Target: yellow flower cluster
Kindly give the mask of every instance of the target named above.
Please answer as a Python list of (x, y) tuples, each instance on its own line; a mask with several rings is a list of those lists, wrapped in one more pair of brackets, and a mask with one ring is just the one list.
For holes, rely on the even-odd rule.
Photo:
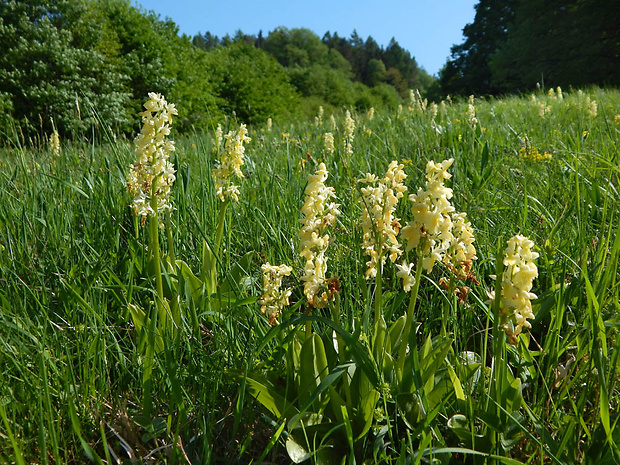
[(586, 98), (585, 105), (587, 113), (592, 117), (596, 117), (597, 115), (597, 103), (594, 99), (593, 101), (588, 95)]
[[(538, 102), (538, 109), (539, 117), (541, 118), (545, 118), (545, 116), (551, 113), (551, 106), (546, 103), (541, 101), (542, 102)], [(551, 92), (554, 89), (550, 89)]]
[(351, 116), (349, 110), (347, 110), (345, 115), (344, 126), (344, 140), (345, 148), (344, 152), (349, 155), (353, 153), (352, 143), (354, 138), (355, 122)]
[(335, 225), (339, 205), (332, 201), (335, 196), (334, 189), (325, 185), (328, 175), (325, 164), (321, 163), (316, 173), (308, 176), (308, 184), (305, 190), (306, 197), (301, 212), (305, 217), (299, 221), (303, 224), (299, 232), (300, 244), (300, 255), (304, 260), (304, 274), (301, 279), (304, 283), (304, 291), (308, 304), (316, 308), (321, 308), (326, 304), (330, 294), (325, 288), (327, 265), (326, 251), (329, 245), (330, 237), (325, 233), (326, 227)]
[(473, 244), (475, 240), (471, 223), (467, 219), (467, 215), (464, 211), (460, 213), (455, 213), (451, 215), (452, 227), (452, 238), (444, 256), (443, 261), (447, 268), (451, 270), (458, 279), (465, 280), (471, 277), (471, 269), (473, 265), (473, 261), (477, 259), (476, 249)]
[(277, 320), (281, 312), (283, 307), (288, 305), (292, 289), (281, 290), (282, 282), (282, 277), (291, 275), (292, 267), (285, 265), (274, 266), (266, 263), (261, 266), (263, 274), (263, 295), (259, 301), (261, 312), (267, 316), (271, 325), (278, 324)]
[(439, 107), (438, 106), (436, 103), (432, 102), (430, 106), (430, 112), (431, 120), (435, 120), (438, 114)]
[(409, 91), (409, 97), (411, 105), (408, 108), (409, 111), (416, 111), (425, 112), (428, 104), (428, 99), (422, 99), (421, 95), (418, 89), (415, 90), (411, 89)]
[(169, 199), (171, 186), (175, 180), (175, 170), (169, 160), (170, 152), (175, 151), (174, 142), (167, 139), (172, 121), (172, 116), (178, 114), (174, 104), (168, 104), (161, 94), (149, 93), (150, 100), (143, 104), (146, 110), (138, 114), (142, 117), (143, 126), (141, 132), (134, 141), (138, 159), (130, 168), (127, 183), (128, 191), (133, 198), (132, 204), (135, 214), (141, 216), (143, 225), (147, 217), (172, 209)]
[(470, 126), (474, 127), (478, 124), (478, 120), (476, 116), (475, 108), (473, 104), (473, 96), (470, 96), (468, 107), (466, 114), (467, 121)]
[(402, 253), (397, 237), (400, 228), (399, 219), (394, 217), (394, 212), (399, 200), (407, 189), (403, 182), (406, 176), (403, 170), (404, 165), (392, 160), (385, 175), (381, 180), (373, 174), (368, 173), (365, 177), (358, 181), (368, 185), (361, 188), (361, 201), (362, 211), (361, 222), (363, 233), (363, 239), (362, 246), (366, 254), (370, 256), (370, 260), (366, 263), (368, 267), (365, 274), (367, 279), (376, 276), (376, 267), (381, 257), (381, 266), (385, 262), (387, 256), (384, 251), (388, 253), (391, 261), (394, 262)]
[(547, 94), (550, 99), (555, 100), (563, 100), (563, 95), (562, 90), (560, 86), (559, 85), (555, 91), (554, 91), (553, 87), (549, 89), (548, 94)]
[(541, 153), (537, 148), (533, 146), (526, 140), (525, 140), (519, 151), (519, 158), (525, 160), (537, 162), (539, 161), (548, 160), (552, 158), (551, 153), (547, 151)]
[(416, 194), (410, 194), (409, 199), (412, 203), (411, 212), (413, 216), (413, 221), (408, 223), (402, 230), (402, 235), (407, 242), (407, 250), (414, 248), (420, 248), (423, 268), (427, 271), (431, 271), (436, 261), (442, 261), (443, 255), (453, 240), (451, 215), (456, 211), (449, 201), (453, 195), (452, 189), (444, 186), (444, 181), (452, 176), (446, 170), (454, 163), (452, 158), (439, 163), (428, 161), (426, 168), (426, 189), (419, 188)]
[(322, 106), (319, 106), (318, 114), (315, 118), (315, 125), (317, 126), (321, 126), (322, 124), (322, 119), (324, 114), (324, 110)]
[(234, 175), (240, 178), (244, 177), (240, 167), (244, 164), (243, 158), (245, 150), (244, 143), (248, 142), (252, 139), (247, 136), (247, 127), (242, 123), (238, 131), (230, 131), (225, 137), (224, 147), (219, 165), (213, 171), (213, 176), (218, 195), (221, 201), (225, 201), (228, 197), (238, 202), (238, 195), (239, 193), (238, 186), (232, 184), (232, 179)]
[(333, 153), (335, 149), (334, 144), (334, 138), (333, 134), (328, 132), (324, 134), (324, 144), (325, 150), (327, 154), (331, 154)]
[[(521, 235), (516, 235), (508, 241), (503, 262), (505, 267), (502, 277), (500, 308), (500, 313), (505, 330), (512, 343), (516, 342), (516, 337), (521, 333), (523, 328), (531, 328), (531, 324), (526, 320), (535, 318), (530, 301), (538, 297), (531, 292), (534, 279), (538, 276), (538, 270), (534, 261), (540, 255), (532, 250), (534, 243), (529, 239)], [(495, 297), (493, 292), (491, 297)]]
[(55, 127), (49, 139), (49, 148), (53, 155), (57, 157), (60, 156), (60, 143), (59, 134)]
[(223, 139), (223, 132), (221, 124), (218, 124), (218, 125), (215, 131), (215, 140), (216, 144), (215, 149), (217, 152), (221, 146)]

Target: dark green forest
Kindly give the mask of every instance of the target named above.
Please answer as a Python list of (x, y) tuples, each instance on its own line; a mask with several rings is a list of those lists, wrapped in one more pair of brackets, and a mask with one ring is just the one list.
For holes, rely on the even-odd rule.
[(619, 87), (620, 83), (620, 0), (482, 0), (476, 6), (475, 21), (464, 28), (463, 33), (466, 39), (463, 43), (452, 47), (450, 58), (440, 73), (437, 91), (442, 94), (479, 95), (491, 95), (528, 92), (538, 85), (549, 87), (580, 87), (591, 85)]
[(179, 131), (208, 129), (228, 115), (250, 124), (316, 113), (320, 105), (328, 110), (347, 106), (359, 110), (371, 108), (396, 108), (413, 88), (435, 101), (450, 95), (491, 95), (526, 92), (538, 85), (549, 86), (619, 85), (620, 81), (620, 0), (597, 1), (483, 0), (476, 6), (475, 21), (464, 28), (465, 42), (453, 46), (451, 56), (436, 79), (417, 65), (415, 58), (394, 39), (384, 48), (371, 37), (364, 39), (354, 31), (349, 38), (328, 31), (321, 37), (309, 30), (278, 28), (266, 34), (250, 35), (239, 32), (219, 38), (208, 32), (191, 37), (180, 35), (176, 23), (133, 5), (127, 0), (1, 0), (0, 9), (0, 138), (5, 141), (19, 137), (24, 141), (56, 129), (65, 137), (88, 137), (107, 128), (114, 133), (131, 133), (137, 129), (135, 116), (148, 92), (160, 92), (179, 107)]

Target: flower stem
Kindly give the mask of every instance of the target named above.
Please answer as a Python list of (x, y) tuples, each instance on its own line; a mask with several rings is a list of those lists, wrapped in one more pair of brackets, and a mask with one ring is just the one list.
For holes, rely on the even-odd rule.
[[(407, 345), (408, 345), (410, 332), (412, 327), (416, 304), (422, 272), (422, 265), (420, 257), (418, 257), (418, 261), (416, 265), (415, 282), (412, 290), (402, 335), (399, 349), (397, 365), (398, 367), (397, 374), (399, 382), (402, 381), (404, 369)], [(417, 350), (417, 347), (410, 347), (411, 351)], [(414, 363), (418, 359), (414, 356)], [(415, 329), (414, 331), (414, 339), (415, 337)]]
[[(504, 266), (502, 258), (503, 254), (503, 241), (501, 237), (498, 240), (498, 245), (496, 255), (495, 297), (492, 304), (493, 320), (492, 336), (493, 352), (491, 375), (489, 390), (490, 395), (487, 399), (487, 407), (492, 398), (496, 404), (496, 413), (499, 419), (504, 417), (502, 408), (505, 407), (502, 397), (505, 373), (505, 348), (500, 309), (502, 286), (502, 277)], [(493, 432), (496, 436), (494, 442), (498, 448), (499, 441), (498, 432)]]
[(221, 203), (221, 207), (219, 213), (218, 223), (216, 235), (215, 248), (214, 252), (217, 258), (218, 257), (220, 250), (223, 237), (226, 210), (230, 201), (228, 197)]
[(162, 276), (159, 243), (158, 219), (157, 215), (149, 216), (149, 242), (150, 254), (153, 266), (156, 284), (156, 290), (157, 296), (156, 303), (158, 311), (158, 316), (160, 325), (165, 325), (165, 310), (163, 304), (164, 295), (163, 290), (163, 281)]
[[(177, 267), (175, 253), (170, 210), (166, 210), (164, 219), (165, 223), (165, 227), (168, 250), (168, 258), (174, 274), (178, 275), (178, 269)], [(179, 296), (178, 289), (177, 289), (170, 302), (170, 311), (173, 322), (173, 334), (181, 323), (181, 319), (179, 305)]]

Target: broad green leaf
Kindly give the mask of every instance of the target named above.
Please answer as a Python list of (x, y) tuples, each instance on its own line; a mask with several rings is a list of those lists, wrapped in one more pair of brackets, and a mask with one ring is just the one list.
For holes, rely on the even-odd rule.
[(286, 449), (289, 456), (291, 460), (295, 463), (301, 463), (305, 461), (311, 457), (311, 454), (294, 439), (291, 434), (286, 441)]
[[(309, 338), (305, 340), (302, 346), (300, 354), (299, 379), (299, 399), (302, 405), (307, 403), (313, 393), (322, 381), (328, 374), (328, 368), (326, 355), (322, 340), (315, 332)], [(320, 407), (317, 403), (316, 408)]]
[(205, 285), (207, 294), (210, 295), (217, 291), (217, 259), (208, 243), (203, 239), (202, 250), (201, 280)]
[[(298, 410), (282, 396), (271, 382), (259, 374), (252, 373), (247, 375), (246, 381), (251, 395), (254, 397), (274, 415), (278, 418), (287, 418), (298, 413)], [(235, 377), (240, 378), (243, 374), (239, 374)]]
[(352, 357), (356, 364), (363, 372), (373, 386), (378, 388), (380, 384), (377, 367), (367, 348), (363, 346), (357, 338), (359, 334), (358, 330), (353, 336), (349, 333), (341, 326), (335, 323), (330, 319), (322, 317), (301, 315), (293, 317), (287, 324), (295, 325), (309, 321), (315, 321), (330, 327), (338, 333), (342, 338), (348, 349), (351, 353)]
[(466, 416), (461, 414), (455, 414), (448, 420), (447, 425), (459, 438), (464, 441), (471, 442), (472, 432), (470, 429), (470, 424)]
[(400, 345), (404, 326), (406, 319), (405, 315), (403, 315), (394, 321), (390, 327), (389, 331), (389, 335), (392, 351), (396, 353)]
[(358, 411), (359, 424), (361, 425), (361, 428), (357, 434), (355, 441), (357, 441), (363, 437), (370, 430), (374, 416), (375, 408), (380, 396), (378, 391), (372, 390), (362, 399), (362, 401)]
[(181, 260), (177, 260), (176, 262), (183, 280), (185, 289), (186, 299), (192, 299), (194, 303), (198, 305), (201, 301), (203, 297), (204, 285), (202, 281), (193, 274), (187, 263)]
[(246, 281), (252, 274), (251, 272), (253, 263), (257, 254), (253, 250), (244, 255), (230, 267), (225, 278), (219, 287), (218, 292), (225, 294), (229, 292), (237, 293), (240, 289), (244, 289), (248, 283)]
[(465, 395), (460, 381), (451, 365), (448, 364), (447, 367), (448, 373), (452, 383), (454, 390), (456, 396), (458, 400), (463, 401), (465, 400)]

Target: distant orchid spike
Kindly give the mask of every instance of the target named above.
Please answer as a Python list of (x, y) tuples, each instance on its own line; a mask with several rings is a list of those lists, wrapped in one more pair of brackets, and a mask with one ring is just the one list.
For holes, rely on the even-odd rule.
[(224, 138), (224, 146), (219, 163), (212, 173), (215, 183), (217, 194), (222, 202), (229, 198), (238, 201), (238, 197), (239, 193), (238, 186), (233, 184), (233, 177), (244, 178), (241, 167), (244, 163), (244, 156), (245, 150), (244, 143), (251, 141), (251, 138), (247, 136), (247, 129), (245, 124), (241, 124), (238, 131), (230, 131)]

